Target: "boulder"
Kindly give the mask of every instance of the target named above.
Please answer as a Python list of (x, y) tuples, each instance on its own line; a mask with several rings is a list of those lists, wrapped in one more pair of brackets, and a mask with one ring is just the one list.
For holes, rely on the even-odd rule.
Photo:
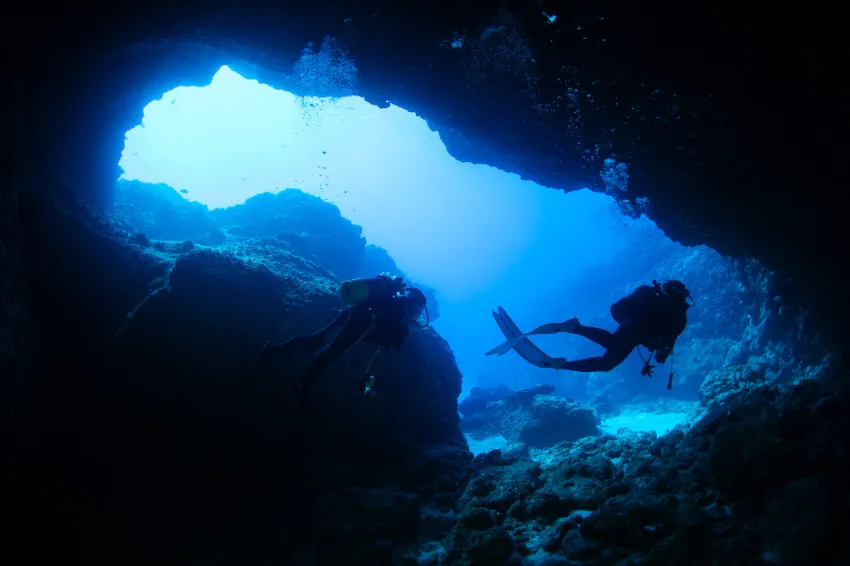
[(489, 403), (502, 401), (515, 391), (503, 385), (498, 385), (492, 388), (472, 387), (469, 394), (459, 404), (459, 410), (465, 417), (470, 418), (474, 416), (485, 412)]
[[(491, 388), (473, 387), (468, 396), (459, 403), (459, 409), (462, 414), (461, 429), (477, 440), (497, 435), (503, 436), (511, 446), (516, 445), (519, 454), (531, 447), (549, 446), (563, 440), (574, 440), (588, 434), (597, 434), (596, 425), (598, 419), (593, 411), (583, 408), (572, 400), (551, 396), (556, 387), (549, 384), (538, 384), (526, 389), (514, 390), (502, 385)], [(591, 414), (593, 419), (589, 427), (587, 419)]]
[(497, 402), (492, 409), (501, 434), (510, 443), (523, 443), (530, 447), (548, 447), (563, 441), (573, 441), (587, 436), (598, 435), (597, 418), (593, 411), (577, 403), (564, 398), (547, 395), (536, 395), (524, 401), (517, 399)]

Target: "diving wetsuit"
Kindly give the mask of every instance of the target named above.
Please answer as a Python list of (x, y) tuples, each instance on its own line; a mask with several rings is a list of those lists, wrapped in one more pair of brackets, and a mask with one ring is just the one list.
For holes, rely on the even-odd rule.
[(632, 298), (631, 311), (625, 318), (621, 318), (620, 326), (612, 333), (603, 329), (576, 324), (570, 332), (584, 337), (605, 348), (604, 354), (600, 356), (565, 362), (559, 369), (581, 372), (609, 371), (620, 365), (637, 346), (641, 345), (654, 352), (657, 363), (664, 363), (673, 350), (676, 341), (687, 325), (687, 304), (674, 301), (666, 296), (657, 294), (652, 286), (638, 287)]
[(409, 327), (405, 318), (408, 312), (409, 297), (401, 295), (372, 300), (349, 307), (327, 326), (312, 334), (296, 336), (280, 344), (267, 343), (251, 375), (264, 367), (273, 359), (303, 350), (318, 351), (299, 381), (299, 385), (304, 388), (309, 387), (322, 372), (336, 359), (362, 341), (375, 344), (380, 348), (387, 347), (400, 348), (409, 334)]

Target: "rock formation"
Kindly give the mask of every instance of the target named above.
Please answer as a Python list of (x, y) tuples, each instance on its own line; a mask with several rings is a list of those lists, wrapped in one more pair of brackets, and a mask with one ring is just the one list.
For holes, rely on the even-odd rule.
[[(419, 551), (421, 517), (436, 515), (451, 507), (464, 488), (470, 454), (458, 425), (457, 401), (462, 379), (448, 345), (431, 329), (415, 329), (399, 353), (388, 352), (375, 366), (377, 399), (362, 396), (364, 372), (372, 352), (358, 348), (329, 368), (312, 393), (311, 412), (293, 398), (291, 385), (312, 354), (288, 358), (266, 381), (243, 381), (265, 342), (313, 331), (334, 319), (343, 306), (338, 294), (340, 279), (321, 263), (356, 271), (350, 251), (365, 247), (357, 227), (342, 219), (334, 207), (297, 191), (283, 195), (292, 211), (313, 207), (300, 221), (311, 236), (307, 250), (266, 243), (262, 231), (211, 247), (187, 241), (153, 240), (120, 228), (138, 218), (96, 219), (83, 211), (38, 208), (64, 237), (39, 240), (57, 290), (38, 289), (46, 339), (38, 365), (37, 405), (19, 408), (39, 426), (23, 430), (21, 462), (44, 476), (13, 476), (31, 491), (39, 522), (75, 524), (72, 530), (50, 530), (51, 544), (39, 546), (33, 559), (46, 562), (58, 553), (137, 563), (168, 562), (182, 556), (191, 561), (288, 562), (309, 557), (319, 564), (372, 564)], [(320, 244), (329, 234), (335, 235), (339, 256)], [(259, 215), (247, 215), (242, 225), (232, 224), (223, 232), (239, 232)], [(274, 222), (264, 228), (274, 234), (281, 226)], [(432, 536), (443, 536), (447, 528), (439, 527)]]

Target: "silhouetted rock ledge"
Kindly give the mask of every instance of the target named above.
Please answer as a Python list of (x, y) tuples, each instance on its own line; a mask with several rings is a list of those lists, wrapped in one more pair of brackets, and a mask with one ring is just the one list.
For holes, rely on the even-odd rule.
[[(343, 307), (337, 276), (315, 261), (331, 252), (305, 259), (291, 248), (265, 245), (251, 237), (220, 246), (141, 238), (116, 223), (81, 212), (44, 207), (40, 211), (67, 237), (38, 240), (44, 254), (56, 258), (49, 268), (58, 288), (39, 303), (50, 347), (39, 368), (39, 404), (27, 409), (47, 420), (28, 439), (41, 451), (20, 462), (34, 470), (50, 470), (50, 479), (18, 478), (37, 491), (34, 504), (48, 521), (75, 525), (64, 534), (50, 530), (54, 545), (41, 546), (37, 557), (47, 559), (58, 547), (74, 555), (141, 564), (179, 561), (182, 555), (193, 562), (288, 563), (298, 556), (313, 556), (318, 564), (379, 564), (385, 555), (419, 554), (420, 525), (427, 524), (436, 540), (453, 527), (432, 519), (447, 514), (465, 487), (471, 455), (459, 427), (457, 402), (462, 378), (448, 344), (432, 329), (414, 329), (400, 352), (387, 352), (375, 365), (377, 399), (363, 397), (363, 375), (373, 351), (358, 347), (332, 365), (314, 385), (311, 414), (291, 394), (291, 385), (309, 361), (309, 351), (282, 361), (277, 371), (261, 381), (244, 381), (264, 343), (314, 331), (334, 319)], [(349, 230), (349, 244), (362, 246), (358, 230)], [(336, 230), (318, 221), (312, 231)], [(340, 241), (341, 254), (351, 247)]]

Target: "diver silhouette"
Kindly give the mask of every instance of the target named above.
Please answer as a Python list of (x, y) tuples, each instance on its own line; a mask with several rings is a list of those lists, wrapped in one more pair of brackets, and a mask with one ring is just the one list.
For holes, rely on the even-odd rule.
[[(349, 306), (329, 324), (314, 333), (296, 336), (278, 344), (267, 342), (247, 379), (252, 380), (257, 374), (272, 366), (280, 359), (301, 351), (315, 351), (312, 361), (296, 383), (296, 393), (302, 395), (333, 361), (361, 342), (374, 345), (375, 351), (365, 371), (364, 394), (371, 399), (375, 397), (374, 376), (370, 374), (373, 364), (387, 348), (400, 349), (409, 335), (409, 327), (413, 325), (423, 327), (428, 326), (426, 301), (423, 291), (407, 286), (401, 278), (381, 274), (374, 278), (349, 280), (343, 283), (340, 291), (343, 301)], [(420, 322), (424, 310), (427, 321)]]
[[(502, 355), (512, 349), (529, 362), (537, 367), (580, 372), (607, 372), (619, 366), (636, 347), (643, 346), (653, 353), (657, 362), (663, 364), (673, 352), (676, 341), (687, 326), (687, 311), (693, 302), (690, 292), (682, 282), (677, 280), (668, 280), (662, 283), (655, 281), (650, 285), (642, 285), (612, 305), (610, 310), (613, 318), (620, 325), (613, 333), (603, 329), (582, 325), (576, 317), (563, 322), (545, 324), (528, 333), (523, 333), (501, 306), (493, 315), (507, 341), (499, 346), (489, 351), (485, 355)], [(530, 335), (569, 333), (582, 336), (605, 348), (604, 355), (571, 361), (548, 356), (528, 339)], [(653, 366), (645, 359), (641, 374), (652, 375)], [(672, 369), (668, 387), (672, 387)]]

